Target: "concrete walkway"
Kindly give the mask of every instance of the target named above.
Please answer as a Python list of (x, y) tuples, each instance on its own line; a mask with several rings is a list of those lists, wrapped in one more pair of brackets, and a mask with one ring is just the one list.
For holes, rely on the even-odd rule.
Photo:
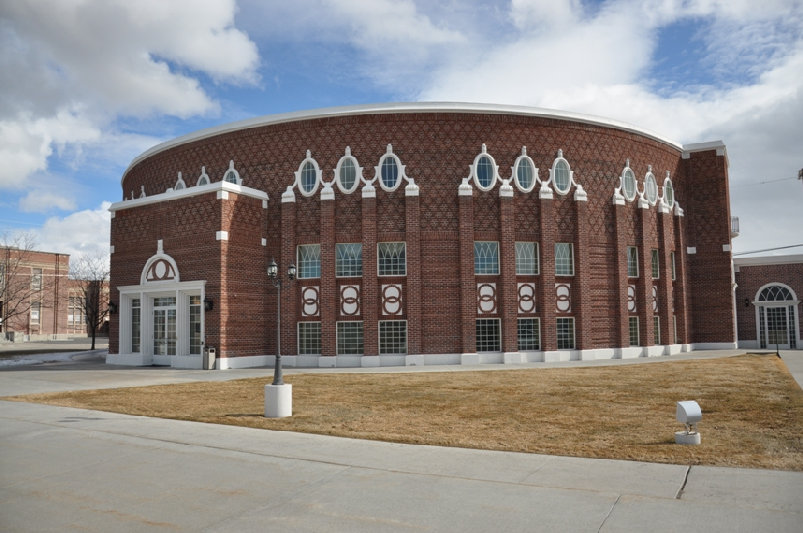
[[(396, 444), (139, 417), (0, 400), (0, 531), (470, 531), (800, 531), (803, 520), (803, 473), (598, 460)], [(100, 363), (102, 353), (84, 353), (69, 361), (0, 370), (0, 396), (20, 393), (251, 377), (273, 373), (271, 369), (211, 371), (108, 367)], [(785, 362), (799, 375), (803, 367), (803, 352), (783, 352)]]

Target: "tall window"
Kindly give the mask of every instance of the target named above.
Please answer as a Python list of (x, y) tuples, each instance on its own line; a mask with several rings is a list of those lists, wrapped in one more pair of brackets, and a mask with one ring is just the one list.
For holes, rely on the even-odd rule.
[(298, 322), (298, 355), (321, 355), (321, 322)]
[(141, 303), (140, 299), (136, 298), (131, 300), (131, 353), (139, 353), (141, 350)]
[(679, 344), (679, 338), (677, 328), (677, 319), (676, 315), (673, 315), (673, 332), (674, 342), (675, 344)]
[(639, 321), (638, 317), (631, 316), (629, 319), (629, 342), (631, 346), (640, 346), (639, 331)]
[(362, 243), (349, 243), (347, 244), (336, 244), (336, 276), (341, 277), (357, 277), (362, 276)]
[(659, 251), (656, 249), (651, 249), (651, 261), (652, 279), (659, 279), (659, 275), (660, 271), (659, 266)]
[(363, 321), (348, 321), (346, 322), (337, 322), (337, 355), (361, 355), (364, 353), (363, 328)]
[(531, 242), (515, 242), (516, 256), (516, 275), (534, 275), (539, 274), (540, 270), (538, 251), (538, 247), (537, 243)]
[(499, 274), (499, 263), (498, 242), (475, 241), (474, 246), (474, 254), (475, 274), (479, 275), (488, 274), (492, 275)]
[(37, 301), (38, 302), (32, 302), (30, 306), (30, 324), (40, 324), (40, 317), (41, 303)]
[(79, 296), (70, 296), (68, 300), (68, 327), (75, 331), (81, 331), (84, 321), (83, 299)]
[(380, 354), (407, 354), (407, 321), (379, 321), (379, 350)]
[(633, 246), (627, 246), (627, 269), (628, 277), (639, 277), (638, 260), (638, 251), (637, 247)]
[(573, 245), (570, 243), (555, 243), (555, 276), (574, 276)]
[(200, 295), (194, 295), (189, 297), (189, 333), (190, 355), (201, 355), (201, 345), (202, 341), (201, 336), (201, 299)]
[(382, 242), (377, 244), (378, 258), (378, 275), (383, 276), (402, 276), (406, 275), (406, 242)]
[(31, 289), (36, 290), (41, 290), (42, 286), (42, 268), (32, 268), (31, 281)]
[(496, 352), (501, 351), (500, 323), (499, 319), (476, 319), (476, 348), (477, 352)]
[(536, 318), (519, 318), (517, 326), (518, 340), (518, 351), (536, 351), (540, 350), (540, 319)]
[(573, 317), (561, 317), (556, 319), (557, 348), (561, 350), (575, 349), (575, 326)]
[(320, 244), (311, 244), (309, 245), (299, 245), (297, 249), (297, 268), (298, 278), (302, 279), (309, 278), (320, 278), (321, 271), (320, 256)]
[(675, 256), (675, 252), (671, 252), (670, 254), (671, 264), (671, 278), (673, 281), (676, 280), (676, 269)]
[(660, 318), (657, 314), (653, 316), (654, 328), (654, 345), (661, 345), (660, 321)]

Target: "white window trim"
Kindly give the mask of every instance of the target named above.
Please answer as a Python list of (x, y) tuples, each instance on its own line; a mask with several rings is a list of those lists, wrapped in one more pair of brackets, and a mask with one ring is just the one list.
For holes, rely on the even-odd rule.
[[(487, 153), (487, 149), (486, 144), (482, 143), (481, 152), (477, 155), (475, 157), (470, 167), (470, 174), (469, 178), (473, 180), (475, 186), (482, 191), (486, 192), (492, 190), (500, 179), (498, 168), (495, 159), (491, 155)], [(487, 186), (483, 186), (480, 181), (477, 170), (479, 161), (484, 158), (486, 158), (490, 161), (492, 174), (491, 183)]]
[[(383, 241), (381, 242), (377, 242), (376, 250), (377, 262), (377, 275), (381, 277), (407, 277), (407, 258), (406, 241)], [(380, 245), (385, 244), (396, 244), (399, 243), (404, 244), (405, 253), (404, 268), (404, 274), (384, 274), (380, 272), (380, 260), (381, 260), (379, 251)]]
[[(555, 277), (573, 277), (576, 271), (575, 262), (575, 257), (573, 251), (573, 243), (560, 242), (556, 242), (555, 245), (562, 244), (568, 244), (570, 248), (571, 266), (571, 274), (559, 273), (557, 271), (557, 256), (555, 259)], [(556, 250), (554, 250), (555, 256), (556, 256)]]
[[(514, 252), (519, 243), (528, 244), (533, 244), (534, 251), (535, 273), (520, 274), (518, 271), (518, 261), (516, 267), (516, 275), (525, 276), (536, 275), (540, 275), (540, 249), (539, 242), (535, 241), (514, 241)], [(516, 259), (518, 259), (518, 254), (516, 254)]]
[[(655, 206), (657, 203), (659, 198), (658, 193), (658, 185), (655, 176), (652, 171), (652, 166), (648, 164), (648, 171), (644, 179), (644, 187), (643, 196), (651, 206)], [(650, 198), (650, 184), (654, 185), (654, 197)]]
[[(242, 179), (239, 173), (235, 168), (233, 159), (230, 161), (228, 169), (224, 172), (223, 177), (221, 181), (234, 184), (234, 185), (242, 186)], [(231, 172), (232, 173), (236, 181), (233, 183), (226, 180), (226, 176)]]
[[(409, 354), (409, 325), (406, 319), (400, 320), (379, 320), (377, 327), (377, 341), (378, 351), (380, 355), (405, 355)], [(381, 348), (382, 344), (381, 329), (381, 323), (390, 323), (392, 322), (397, 323), (403, 323), (405, 326), (405, 348), (404, 352), (382, 353)]]
[[(627, 246), (627, 270), (628, 278), (640, 278), (639, 265), (638, 246)], [(635, 274), (631, 274), (630, 264), (631, 258), (631, 250), (635, 250), (635, 258), (634, 262), (635, 266)]]
[[(574, 173), (567, 159), (564, 158), (562, 149), (558, 149), (557, 156), (554, 160), (549, 172), (550, 174), (547, 184), (551, 184), (555, 191), (562, 196), (568, 195), (573, 184), (578, 189), (578, 193), (584, 193), (583, 188), (578, 184), (576, 182), (574, 178)], [(555, 181), (556, 175), (555, 170), (559, 162), (564, 162), (568, 168), (569, 180), (565, 190), (560, 189)]]
[[(308, 243), (306, 244), (300, 244), (296, 246), (296, 254), (297, 276), (298, 279), (320, 279), (321, 269), (322, 268), (320, 256), (320, 243)], [(318, 267), (319, 275), (310, 277), (302, 276), (302, 272), (300, 251), (302, 247), (310, 247), (313, 246), (318, 246)]]
[[(528, 193), (535, 189), (536, 185), (541, 185), (542, 183), (539, 176), (539, 170), (532, 159), (526, 154), (526, 146), (522, 147), (521, 155), (516, 158), (512, 167), (512, 173), (511, 180), (521, 192)], [(519, 180), (518, 171), (519, 165), (524, 162), (527, 162), (531, 167), (533, 171), (533, 181), (530, 187), (523, 187)]]
[[(300, 164), (297, 171), (294, 172), (295, 180), (294, 185), (304, 197), (312, 197), (317, 193), (322, 181), (322, 172), (316, 160), (311, 155), (311, 151), (307, 149), (305, 159)], [(304, 169), (309, 162), (313, 165), (315, 173), (315, 183), (310, 191), (306, 191), (302, 185), (302, 177)]]
[[(345, 148), (345, 154), (339, 159), (334, 171), (334, 180), (336, 183), (339, 190), (345, 194), (350, 194), (356, 191), (360, 185), (366, 183), (363, 174), (363, 167), (360, 166), (357, 159), (351, 153), (350, 145)], [(342, 183), (340, 174), (343, 164), (349, 160), (353, 162), (355, 169), (355, 179), (351, 188), (346, 188)]]
[[(475, 270), (474, 272), (475, 276), (498, 276), (501, 270), (500, 259), (500, 247), (498, 241), (474, 241), (475, 262)], [(476, 247), (477, 243), (487, 243), (496, 245), (496, 271), (492, 273), (480, 273), (476, 271)]]

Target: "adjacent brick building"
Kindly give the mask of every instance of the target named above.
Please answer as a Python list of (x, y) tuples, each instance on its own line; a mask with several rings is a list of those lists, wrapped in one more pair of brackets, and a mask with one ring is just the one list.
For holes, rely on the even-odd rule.
[(718, 142), (682, 146), (647, 131), (597, 117), (511, 106), (420, 103), (328, 109), (265, 117), (200, 131), (156, 146), (134, 160), (122, 177), (123, 199), (111, 206), (111, 292), (120, 310), (111, 319), (109, 364), (199, 366), (204, 345), (217, 349), (219, 368), (271, 365), (277, 349), (277, 293), (265, 271), (274, 258), (282, 274), (294, 263), (298, 279), (284, 279), (281, 294), (281, 349), (287, 366), (361, 366), (513, 362), (654, 356), (702, 348), (736, 347), (726, 146)]
[(800, 297), (803, 293), (803, 255), (791, 255), (789, 256), (772, 256), (734, 259), (736, 290), (737, 327), (740, 348), (753, 349), (799, 349), (803, 346), (801, 342)]

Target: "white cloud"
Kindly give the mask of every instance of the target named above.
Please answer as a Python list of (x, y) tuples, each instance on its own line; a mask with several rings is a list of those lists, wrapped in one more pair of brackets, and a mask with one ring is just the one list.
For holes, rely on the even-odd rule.
[(33, 212), (46, 213), (54, 209), (58, 209), (64, 211), (69, 211), (76, 208), (76, 203), (73, 199), (62, 194), (58, 194), (47, 190), (38, 189), (30, 192), (19, 201), (19, 206), (22, 212)]
[(38, 249), (63, 253), (71, 255), (71, 263), (81, 256), (100, 256), (109, 254), (110, 232), (110, 214), (108, 210), (111, 202), (103, 202), (97, 209), (77, 211), (65, 217), (49, 217), (42, 227), (31, 232), (37, 244)]
[(0, 188), (19, 187), (31, 173), (46, 170), (54, 149), (98, 141), (120, 115), (141, 116), (160, 114), (184, 118), (218, 111), (218, 105), (206, 92), (199, 81), (199, 74), (206, 74), (216, 81), (239, 84), (257, 82), (258, 53), (255, 45), (244, 33), (233, 26), (235, 7), (234, 0), (197, 1), (125, 0), (39, 0), (35, 2), (3, 2), (0, 6), (0, 69), (3, 73), (3, 88), (0, 95), (0, 159), (10, 162), (0, 169)]

